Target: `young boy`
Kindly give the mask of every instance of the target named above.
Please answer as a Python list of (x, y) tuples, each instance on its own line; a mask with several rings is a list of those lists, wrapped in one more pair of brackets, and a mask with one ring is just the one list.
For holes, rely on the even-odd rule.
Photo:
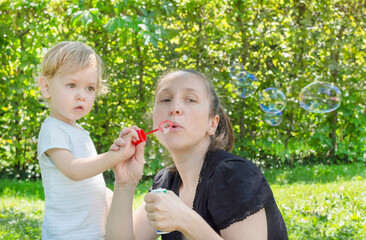
[(139, 139), (135, 131), (128, 132), (128, 141), (122, 143), (123, 147), (117, 151), (111, 151), (98, 155), (88, 132), (81, 127), (76, 121), (88, 114), (92, 109), (96, 96), (107, 91), (102, 78), (102, 61), (93, 49), (80, 42), (61, 42), (50, 49), (45, 56), (41, 65), (41, 70), (38, 78), (42, 96), (49, 107), (50, 115), (43, 123), (38, 138), (38, 155), (45, 194), (45, 215), (42, 230), (42, 239), (104, 239), (105, 231), (105, 222), (108, 211), (109, 202), (113, 194), (106, 186), (102, 173), (120, 162), (130, 158), (135, 151), (135, 146), (131, 144), (131, 138)]

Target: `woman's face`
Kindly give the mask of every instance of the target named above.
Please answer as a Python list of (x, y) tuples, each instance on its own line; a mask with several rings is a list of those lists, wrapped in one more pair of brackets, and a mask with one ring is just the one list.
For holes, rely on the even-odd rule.
[(209, 145), (210, 141), (209, 134), (217, 127), (216, 118), (210, 118), (209, 115), (210, 100), (207, 90), (203, 81), (200, 77), (192, 73), (178, 71), (167, 76), (161, 81), (157, 88), (153, 116), (154, 128), (157, 128), (162, 121), (169, 120), (173, 123), (173, 127), (167, 134), (159, 131), (156, 134), (160, 142), (169, 150), (179, 149), (183, 150), (193, 146)]

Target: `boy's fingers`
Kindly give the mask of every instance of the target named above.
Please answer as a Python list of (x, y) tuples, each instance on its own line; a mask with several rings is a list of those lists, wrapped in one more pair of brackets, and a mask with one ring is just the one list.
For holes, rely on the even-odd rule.
[(131, 140), (132, 138), (135, 142), (136, 141), (140, 138), (139, 137), (135, 129), (129, 129), (131, 130), (127, 136), (131, 137)]
[(134, 125), (129, 128), (133, 129), (136, 130), (136, 131), (141, 129), (135, 125)]
[(130, 128), (125, 128), (121, 130), (120, 135), (119, 137), (122, 138), (126, 139), (130, 138), (131, 139), (138, 140), (139, 138), (137, 132), (136, 133), (136, 128), (138, 129), (137, 127), (134, 126)]
[(129, 128), (123, 128), (120, 132), (119, 137), (122, 137), (130, 132), (132, 130)]
[(126, 145), (126, 141), (122, 138), (117, 138), (114, 142), (114, 144), (120, 147), (122, 147)]
[(110, 151), (117, 151), (121, 148), (115, 144), (112, 144), (110, 148)]

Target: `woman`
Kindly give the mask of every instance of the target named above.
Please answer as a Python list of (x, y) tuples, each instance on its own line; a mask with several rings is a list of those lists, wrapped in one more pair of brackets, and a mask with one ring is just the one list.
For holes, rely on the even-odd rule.
[[(233, 134), (230, 121), (220, 103), (216, 93), (209, 81), (199, 72), (192, 70), (180, 70), (168, 74), (162, 77), (157, 83), (153, 116), (154, 127), (164, 120), (171, 120), (174, 126), (168, 134), (157, 133), (157, 138), (170, 152), (174, 165), (162, 170), (155, 176), (152, 189), (163, 188), (167, 189), (166, 193), (149, 192), (145, 197), (145, 201), (133, 214), (132, 207), (134, 193), (138, 182), (142, 175), (143, 161), (142, 147), (137, 146), (135, 155), (129, 160), (114, 167), (116, 179), (112, 203), (107, 222), (107, 239), (154, 239), (158, 237), (156, 230), (170, 233), (162, 235), (163, 239), (287, 239), (287, 233), (285, 225), (267, 181), (259, 169), (252, 163), (229, 153), (233, 146)], [(121, 137), (128, 133), (138, 128), (134, 128), (121, 130)], [(123, 140), (116, 141), (111, 148), (116, 150)]]

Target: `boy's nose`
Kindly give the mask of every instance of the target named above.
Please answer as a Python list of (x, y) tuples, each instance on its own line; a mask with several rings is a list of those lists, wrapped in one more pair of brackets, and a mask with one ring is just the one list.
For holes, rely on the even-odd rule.
[(77, 93), (76, 98), (77, 100), (81, 100), (81, 101), (85, 100), (85, 96), (86, 94), (83, 90), (79, 90)]

